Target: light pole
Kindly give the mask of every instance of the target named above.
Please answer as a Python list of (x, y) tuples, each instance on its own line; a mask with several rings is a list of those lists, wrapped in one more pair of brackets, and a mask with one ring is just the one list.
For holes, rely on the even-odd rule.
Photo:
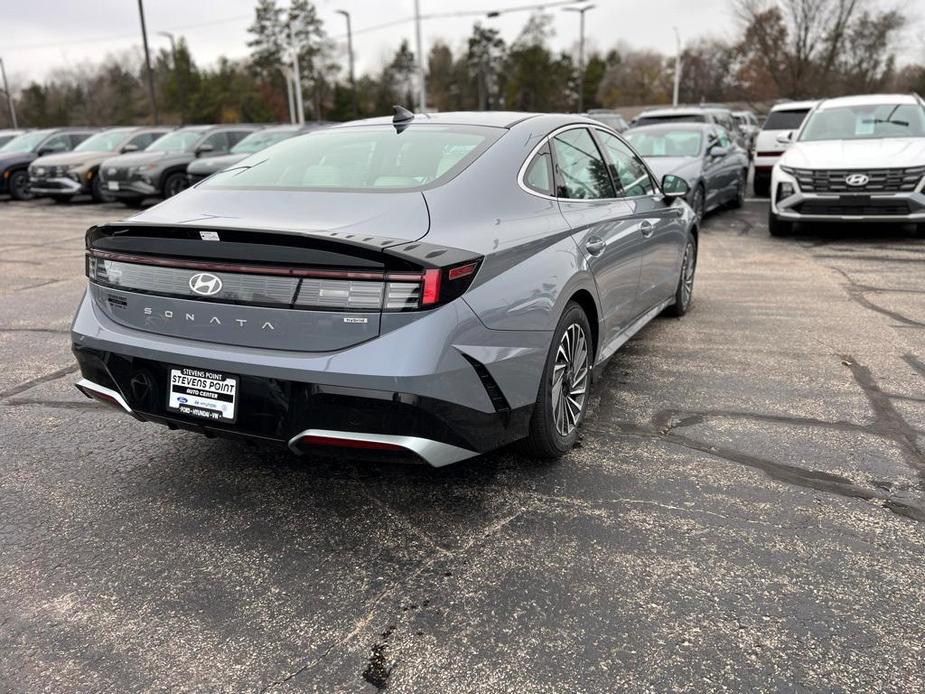
[(422, 35), (420, 5), (419, 0), (415, 0), (416, 43), (418, 61), (419, 93), (419, 103), (418, 107), (421, 113), (426, 112), (426, 87), (424, 65), (424, 59), (422, 45)]
[(296, 122), (300, 125), (304, 124), (304, 105), (300, 72), (299, 59), (299, 48), (296, 44), (293, 30), (290, 24), (289, 33), (290, 42), (292, 53), (292, 65), (294, 86), (295, 90)]
[(346, 18), (348, 51), (349, 71), (349, 75), (352, 93), (352, 99), (353, 117), (355, 120), (358, 116), (358, 99), (356, 87), (354, 68), (354, 55), (352, 39), (351, 20), (350, 12), (343, 10), (336, 10), (334, 11), (342, 15)]
[(174, 34), (166, 31), (161, 31), (157, 33), (169, 39), (171, 46), (171, 52), (173, 65), (177, 86), (178, 98), (180, 102), (180, 125), (183, 125), (185, 120), (185, 91), (184, 84), (185, 80), (181, 78), (180, 72), (178, 67), (176, 46)]
[(10, 90), (8, 85), (2, 58), (0, 58), (0, 76), (2, 76), (3, 90), (6, 95), (13, 129), (17, 129), (18, 126), (15, 108)]
[(682, 64), (681, 58), (682, 54), (682, 47), (680, 35), (677, 27), (674, 27), (674, 31), (676, 38), (676, 60), (674, 72), (673, 97), (673, 106), (678, 106), (679, 98), (679, 89)]
[(290, 123), (295, 124), (297, 121), (295, 108), (293, 85), (293, 78), (294, 74), (292, 69), (289, 65), (283, 64), (280, 69), (284, 76), (286, 82), (288, 106), (289, 110)]
[(159, 124), (159, 117), (156, 100), (153, 78), (153, 74), (151, 68), (150, 56), (146, 30), (143, 4), (143, 0), (138, 0), (138, 4), (145, 57), (149, 95), (153, 112), (154, 122), (155, 126)]
[(585, 74), (584, 59), (585, 29), (585, 13), (595, 7), (593, 4), (580, 7), (564, 7), (563, 11), (579, 12), (580, 18), (579, 61), (579, 70), (580, 78), (578, 94), (578, 112), (584, 112), (584, 103), (583, 99), (584, 95)]

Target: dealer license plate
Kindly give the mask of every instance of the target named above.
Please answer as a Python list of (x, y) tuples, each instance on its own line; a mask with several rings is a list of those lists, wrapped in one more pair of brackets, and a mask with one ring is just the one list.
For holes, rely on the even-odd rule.
[(220, 422), (234, 422), (236, 418), (236, 399), (239, 382), (237, 377), (203, 369), (189, 368), (171, 368), (169, 372), (169, 392), (167, 406), (168, 410), (195, 417)]

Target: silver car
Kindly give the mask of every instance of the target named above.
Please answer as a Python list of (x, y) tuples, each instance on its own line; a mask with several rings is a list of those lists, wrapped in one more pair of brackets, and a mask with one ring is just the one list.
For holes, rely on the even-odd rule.
[(73, 349), (82, 371), (78, 389), (139, 419), (214, 435), (241, 436), (286, 444), (299, 453), (328, 449), (411, 458), (440, 467), (524, 438), (537, 456), (556, 457), (571, 449), (585, 414), (592, 377), (615, 351), (660, 312), (682, 316), (691, 304), (698, 240), (696, 217), (684, 200), (687, 184), (672, 175), (659, 182), (625, 141), (600, 123), (579, 116), (489, 112), (417, 116), (398, 108), (395, 117), (349, 123), (288, 139), (125, 221), (92, 227), (86, 234), (88, 289), (72, 326)]

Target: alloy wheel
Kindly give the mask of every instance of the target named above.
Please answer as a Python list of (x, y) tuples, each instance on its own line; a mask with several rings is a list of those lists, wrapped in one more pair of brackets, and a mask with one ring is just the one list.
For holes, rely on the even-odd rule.
[(589, 354), (587, 337), (581, 325), (573, 322), (566, 330), (561, 339), (557, 352), (553, 371), (551, 395), (553, 416), (558, 433), (563, 436), (568, 436), (575, 430), (585, 405), (589, 375)]

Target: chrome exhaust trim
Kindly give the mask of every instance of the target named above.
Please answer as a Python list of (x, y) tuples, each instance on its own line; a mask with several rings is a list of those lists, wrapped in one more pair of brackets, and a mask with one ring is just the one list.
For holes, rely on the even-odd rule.
[(332, 440), (341, 440), (345, 442), (344, 446), (349, 447), (349, 442), (360, 442), (395, 446), (416, 454), (432, 467), (441, 467), (477, 456), (477, 452), (433, 440), (411, 436), (335, 431), (329, 430), (307, 429), (292, 437), (288, 443), (290, 449), (298, 455), (302, 454), (305, 448), (311, 448), (310, 442), (300, 447), (303, 438), (314, 437)]
[(85, 378), (75, 383), (75, 387), (88, 398), (99, 400), (110, 405), (115, 404), (120, 407), (127, 413), (137, 417), (120, 393), (116, 391), (102, 386)]

